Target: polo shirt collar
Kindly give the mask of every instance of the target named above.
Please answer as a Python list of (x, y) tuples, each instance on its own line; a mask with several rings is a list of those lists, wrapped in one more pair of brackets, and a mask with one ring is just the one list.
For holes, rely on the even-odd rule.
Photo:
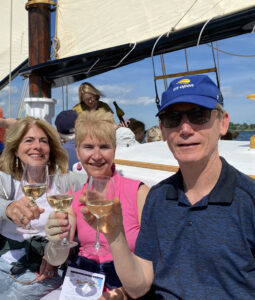
[[(208, 203), (212, 203), (217, 204), (215, 203), (226, 204), (231, 204), (233, 199), (234, 190), (233, 188), (236, 184), (236, 174), (235, 169), (226, 162), (224, 158), (220, 157), (222, 164), (222, 168), (220, 176), (215, 186), (208, 196), (206, 196), (208, 199)], [(172, 179), (166, 194), (166, 199), (178, 201), (178, 196), (180, 193), (184, 193), (183, 183), (183, 179), (180, 168), (176, 174), (172, 176), (171, 180)]]

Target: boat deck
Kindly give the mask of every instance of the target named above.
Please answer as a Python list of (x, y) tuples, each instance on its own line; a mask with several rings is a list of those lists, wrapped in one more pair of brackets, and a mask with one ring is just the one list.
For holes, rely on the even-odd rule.
[[(124, 176), (136, 179), (140, 179), (150, 186), (166, 178), (175, 172), (178, 167), (178, 163), (170, 151), (166, 142), (159, 142), (149, 143), (137, 145), (127, 148), (117, 148), (116, 153), (116, 168)], [(226, 159), (228, 163), (229, 163), (245, 174), (250, 175), (255, 179), (255, 149), (251, 149), (249, 146), (249, 141), (237, 141), (219, 140), (219, 154)]]
[[(168, 177), (178, 170), (178, 163), (170, 151), (166, 142), (161, 141), (157, 142), (141, 144), (130, 147), (117, 147), (115, 158), (116, 168), (119, 173), (124, 176), (135, 179), (138, 179), (151, 186)], [(232, 165), (242, 172), (254, 178), (255, 180), (255, 149), (251, 149), (249, 146), (249, 141), (237, 141), (219, 140), (219, 154), (223, 157)], [(85, 171), (83, 169), (78, 172), (76, 163), (72, 169), (79, 174), (82, 181), (84, 181), (84, 175)]]

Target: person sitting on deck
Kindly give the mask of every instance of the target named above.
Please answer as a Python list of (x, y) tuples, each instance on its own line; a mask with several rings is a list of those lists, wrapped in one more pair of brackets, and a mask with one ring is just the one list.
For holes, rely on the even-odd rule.
[(161, 141), (162, 139), (162, 134), (160, 129), (159, 126), (152, 126), (151, 128), (147, 130), (145, 138), (145, 141), (146, 143), (151, 142)]
[(130, 128), (133, 132), (135, 135), (136, 141), (139, 141), (137, 142), (142, 143), (144, 141), (145, 133), (145, 124), (142, 122), (133, 118), (130, 118), (128, 121), (128, 128)]
[(73, 107), (73, 110), (77, 112), (78, 114), (84, 111), (88, 111), (95, 110), (103, 109), (104, 111), (113, 113), (113, 112), (109, 106), (105, 103), (99, 100), (100, 98), (104, 96), (102, 92), (101, 92), (97, 89), (91, 84), (87, 82), (85, 82), (80, 85), (79, 90), (79, 100), (80, 102)]
[[(101, 229), (110, 245), (117, 273), (127, 293), (133, 298), (139, 297), (147, 292), (153, 283), (155, 290), (155, 299), (198, 300), (204, 299), (211, 300), (219, 299), (232, 300), (255, 300), (255, 181), (228, 164), (225, 159), (219, 156), (218, 143), (220, 137), (226, 134), (229, 124), (229, 116), (222, 106), (220, 90), (207, 75), (194, 75), (175, 79), (163, 94), (158, 115), (163, 138), (179, 164), (179, 171), (151, 188), (143, 208), (141, 228), (136, 243), (135, 252), (131, 253), (128, 247), (122, 222), (121, 204), (116, 201), (113, 213), (107, 216)], [(84, 205), (82, 211), (84, 219), (95, 229), (96, 219)], [(81, 198), (82, 203), (87, 203)]]
[(6, 128), (10, 127), (12, 125), (16, 122), (16, 119), (12, 118), (4, 118), (3, 113), (3, 111), (1, 107), (0, 108), (0, 154), (1, 154), (4, 148), (4, 141), (6, 130)]
[[(45, 232), (44, 227), (48, 216), (53, 210), (49, 205), (47, 200), (45, 194), (38, 198), (35, 203), (25, 197), (21, 187), (21, 180), (25, 164), (36, 166), (48, 165), (48, 170), (50, 174), (54, 173), (58, 169), (60, 173), (65, 173), (68, 168), (68, 160), (66, 152), (62, 147), (57, 131), (47, 122), (42, 120), (31, 117), (26, 117), (16, 121), (7, 131), (6, 136), (5, 148), (0, 158), (0, 268), (0, 299), (15, 299), (24, 300), (31, 299), (36, 300), (53, 290), (59, 287), (62, 283), (62, 278), (58, 270), (44, 259), (44, 248), (48, 241), (45, 237)], [(36, 226), (39, 230), (38, 235), (28, 233), (21, 233), (17, 231), (17, 226), (25, 227), (30, 221), (34, 222), (36, 218)]]
[(129, 147), (140, 144), (140, 143), (137, 142), (135, 138), (135, 134), (132, 131), (132, 130), (126, 127), (120, 127), (116, 129), (116, 143), (117, 147)]
[[(140, 181), (124, 177), (117, 173), (115, 169), (114, 161), (116, 146), (116, 128), (112, 113), (99, 110), (95, 110), (88, 112), (83, 112), (77, 117), (75, 128), (75, 140), (77, 155), (83, 167), (89, 176), (110, 176), (114, 179), (115, 194), (120, 200), (122, 204), (123, 214), (123, 222), (129, 247), (133, 251), (135, 246), (135, 242), (140, 228), (140, 220), (143, 207), (149, 188)], [(73, 261), (72, 266), (86, 270), (95, 273), (99, 272), (105, 275), (105, 288), (104, 299), (108, 299), (106, 295), (119, 294), (121, 299), (122, 292), (121, 283), (114, 269), (113, 258), (110, 252), (104, 255), (89, 254), (84, 248), (87, 244), (94, 243), (96, 234), (96, 231), (89, 226), (83, 219), (81, 211), (82, 206), (78, 198), (85, 198), (86, 191), (88, 187), (88, 181), (81, 190), (77, 192), (73, 201), (72, 206), (68, 211), (70, 225), (72, 229), (77, 227), (78, 237), (80, 244), (80, 250), (77, 258)], [(54, 240), (67, 236), (70, 228), (67, 224), (68, 218), (66, 214), (53, 213), (48, 220), (46, 230), (49, 240)], [(50, 263), (54, 264), (57, 253), (52, 250), (49, 243), (46, 252), (46, 257)], [(101, 243), (106, 244), (104, 237)]]
[(78, 116), (76, 112), (72, 110), (67, 110), (59, 113), (56, 118), (55, 123), (58, 132), (60, 136), (63, 147), (67, 152), (68, 154), (68, 160), (69, 170), (73, 170), (73, 165), (78, 161), (75, 149), (75, 141), (74, 143), (75, 137), (74, 130), (75, 126), (75, 122)]

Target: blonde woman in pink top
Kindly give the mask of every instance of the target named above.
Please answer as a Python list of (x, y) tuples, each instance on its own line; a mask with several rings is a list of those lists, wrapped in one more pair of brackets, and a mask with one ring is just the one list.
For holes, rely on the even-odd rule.
[[(120, 199), (126, 236), (131, 251), (134, 251), (136, 239), (140, 228), (140, 223), (142, 211), (149, 188), (140, 181), (126, 178), (116, 172), (114, 164), (114, 160), (116, 147), (116, 129), (112, 113), (100, 111), (83, 112), (78, 116), (75, 126), (75, 141), (77, 156), (89, 176), (113, 176), (115, 187), (115, 195)], [(69, 219), (63, 214), (57, 213), (49, 219), (46, 230), (50, 241), (59, 238), (63, 238), (69, 235), (73, 239), (76, 228), (80, 245), (80, 249), (77, 258), (72, 262), (72, 266), (92, 272), (105, 274), (105, 291), (100, 299), (110, 299), (111, 295), (114, 295), (114, 299), (124, 299), (124, 296), (121, 284), (115, 270), (111, 253), (101, 256), (96, 256), (88, 253), (84, 250), (84, 246), (88, 243), (95, 241), (95, 230), (88, 225), (83, 219), (81, 209), (84, 205), (79, 202), (80, 197), (85, 197), (87, 186), (87, 181), (81, 190), (76, 193), (72, 206), (68, 212)], [(57, 223), (54, 218), (59, 218)], [(119, 298), (115, 297), (119, 294)]]

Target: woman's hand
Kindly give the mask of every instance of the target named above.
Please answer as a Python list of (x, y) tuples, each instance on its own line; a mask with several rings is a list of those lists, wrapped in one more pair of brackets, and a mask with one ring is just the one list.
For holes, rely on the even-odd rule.
[(71, 225), (69, 224), (68, 215), (67, 213), (59, 212), (52, 212), (49, 216), (49, 217), (45, 226), (45, 230), (49, 241), (54, 242), (60, 241), (61, 239), (69, 237), (68, 236), (70, 231)]
[(125, 122), (125, 120), (123, 123), (123, 121), (119, 123), (116, 128), (117, 129), (121, 127), (127, 127), (128, 129), (130, 122), (129, 121)]
[(27, 198), (26, 197), (22, 197), (21, 199), (13, 201), (12, 203), (7, 206), (6, 211), (6, 216), (10, 219), (16, 224), (20, 226), (25, 227), (30, 221), (34, 219), (38, 219), (40, 216), (40, 214), (44, 212), (44, 209), (39, 208), (36, 204), (33, 206), (31, 205), (31, 201)]
[[(114, 204), (113, 206), (110, 214), (101, 218), (100, 219), (100, 231), (106, 236), (107, 240), (108, 238), (113, 239), (122, 231), (124, 231), (122, 221), (122, 215), (121, 206), (120, 202), (118, 198), (114, 198)], [(96, 217), (92, 214), (91, 214), (86, 206), (86, 202), (87, 200), (86, 196), (86, 192), (85, 189), (79, 198), (79, 201), (85, 206), (81, 208), (81, 210), (84, 219), (92, 228), (96, 230), (97, 224)]]
[(54, 275), (54, 267), (48, 263), (46, 259), (43, 256), (40, 268), (39, 273), (36, 273), (37, 279), (36, 277), (36, 281), (42, 281), (47, 278), (52, 278)]
[(97, 299), (99, 300), (126, 300), (131, 299), (126, 293), (123, 289), (122, 286), (121, 288), (117, 288), (110, 291), (104, 292), (100, 298)]

